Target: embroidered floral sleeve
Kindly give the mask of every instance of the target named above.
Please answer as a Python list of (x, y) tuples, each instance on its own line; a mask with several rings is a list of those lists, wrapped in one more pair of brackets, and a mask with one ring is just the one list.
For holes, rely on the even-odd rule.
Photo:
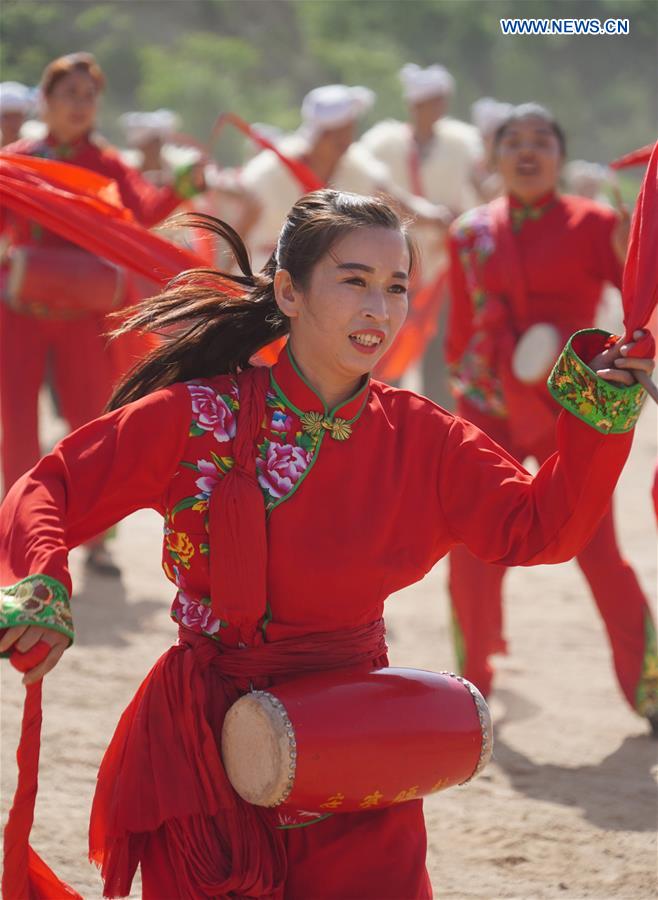
[(34, 574), (23, 579), (14, 585), (0, 588), (0, 629), (22, 626), (39, 626), (57, 631), (67, 636), (73, 642), (74, 632), (68, 593), (65, 587), (58, 581), (46, 575)]
[(609, 333), (596, 329), (587, 329), (576, 333), (568, 342), (549, 377), (548, 384), (549, 390), (558, 403), (574, 415), (601, 433), (621, 434), (632, 430), (639, 416), (646, 394), (640, 383), (630, 386), (618, 385), (601, 378), (583, 361), (583, 357), (590, 359), (600, 351)]
[(446, 356), (449, 361), (451, 389), (456, 397), (466, 397), (474, 406), (492, 415), (505, 418), (507, 412), (501, 381), (497, 373), (496, 357), (498, 348), (497, 331), (505, 324), (507, 313), (499, 298), (490, 295), (484, 288), (483, 268), (496, 249), (488, 206), (482, 206), (469, 211), (458, 218), (452, 227), (450, 244), (452, 300), (448, 320), (446, 339)]

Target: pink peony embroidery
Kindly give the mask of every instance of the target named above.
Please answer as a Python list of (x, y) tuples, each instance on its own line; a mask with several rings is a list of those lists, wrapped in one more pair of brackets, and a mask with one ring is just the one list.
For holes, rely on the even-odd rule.
[(211, 607), (179, 590), (173, 605), (173, 611), (177, 619), (184, 625), (196, 631), (201, 631), (212, 635), (217, 633), (220, 628), (220, 620), (213, 615)]
[(221, 443), (230, 440), (235, 436), (236, 428), (235, 416), (224, 399), (210, 387), (205, 385), (187, 384), (192, 400), (192, 409), (195, 423), (201, 430), (212, 432), (215, 439)]
[(204, 460), (197, 460), (197, 467), (202, 476), (196, 480), (195, 484), (201, 493), (197, 496), (201, 499), (208, 499), (210, 495), (223, 476), (223, 474), (212, 461)]
[(256, 461), (259, 482), (262, 488), (266, 490), (277, 499), (283, 497), (291, 491), (309, 465), (312, 457), (311, 453), (300, 447), (287, 444), (283, 445), (272, 441), (267, 448), (265, 459), (259, 457)]

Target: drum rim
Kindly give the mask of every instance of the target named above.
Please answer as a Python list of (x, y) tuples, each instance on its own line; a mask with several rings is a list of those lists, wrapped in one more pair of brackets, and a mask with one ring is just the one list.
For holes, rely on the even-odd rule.
[(438, 674), (452, 678), (461, 683), (468, 691), (473, 699), (481, 729), (481, 748), (479, 757), (472, 774), (458, 786), (462, 786), (467, 784), (480, 774), (489, 762), (493, 751), (493, 722), (489, 708), (484, 697), (477, 687), (462, 676), (449, 671), (443, 671)]
[(288, 754), (289, 760), (287, 781), (282, 793), (277, 799), (266, 805), (266, 808), (273, 808), (283, 804), (290, 795), (293, 789), (296, 775), (297, 745), (295, 731), (284, 704), (274, 695), (264, 690), (252, 690), (248, 696), (256, 697), (261, 703), (269, 703), (280, 717), (288, 740)]

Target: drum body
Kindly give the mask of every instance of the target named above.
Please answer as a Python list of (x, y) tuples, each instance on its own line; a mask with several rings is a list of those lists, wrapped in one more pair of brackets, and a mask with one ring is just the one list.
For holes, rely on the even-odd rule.
[(302, 677), (273, 687), (268, 691), (255, 691), (237, 700), (226, 716), (222, 733), (222, 755), (228, 776), (237, 793), (249, 802), (262, 806), (280, 806), (323, 812), (348, 812), (387, 806), (418, 798), (469, 780), (486, 765), (492, 750), (492, 727), (487, 705), (477, 689), (457, 675), (402, 668), (383, 668), (367, 673), (334, 672)]
[(556, 361), (561, 349), (560, 335), (557, 328), (547, 323), (538, 323), (529, 327), (520, 338), (515, 347), (512, 359), (512, 372), (519, 381), (526, 384), (536, 384), (546, 380)]
[(18, 312), (49, 317), (84, 315), (92, 314), (103, 315), (119, 308), (125, 299), (125, 276), (122, 269), (110, 262), (75, 246), (47, 247), (26, 245), (11, 248), (7, 256), (8, 268), (2, 290), (5, 302)]

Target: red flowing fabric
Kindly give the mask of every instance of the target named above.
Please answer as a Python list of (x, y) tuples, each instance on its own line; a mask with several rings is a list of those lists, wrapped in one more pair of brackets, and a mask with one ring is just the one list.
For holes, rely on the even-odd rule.
[(264, 137), (256, 130), (240, 117), (233, 113), (228, 112), (220, 115), (217, 119), (213, 128), (212, 136), (215, 140), (227, 124), (231, 124), (256, 143), (259, 147), (272, 151), (299, 182), (305, 193), (309, 193), (326, 187), (325, 183), (320, 180), (310, 167), (299, 160), (289, 157), (280, 151), (277, 146)]
[[(633, 215), (626, 262), (623, 275), (622, 298), (624, 313), (625, 339), (630, 340), (634, 332), (647, 326), (658, 301), (658, 141), (653, 147)], [(633, 355), (640, 357), (655, 354), (655, 344), (652, 336), (649, 332), (633, 349)]]
[[(55, 874), (29, 845), (29, 838), (34, 816), (34, 808), (38, 785), (38, 772), (42, 715), (42, 680), (26, 686), (21, 733), (17, 754), (18, 777), (16, 790), (4, 833), (4, 851), (2, 885), (2, 896), (8, 900), (82, 900), (81, 896), (58, 878)], [(24, 653), (17, 651), (11, 652), (10, 661), (18, 671), (25, 672), (42, 662), (52, 649), (45, 641), (40, 641), (30, 650)]]
[(287, 337), (282, 337), (268, 344), (256, 353), (253, 360), (256, 364), (270, 367), (274, 365), (287, 341)]
[(240, 413), (233, 448), (234, 463), (230, 471), (219, 483), (211, 495), (209, 509), (209, 528), (211, 539), (210, 568), (211, 600), (213, 611), (217, 617), (239, 628), (242, 641), (248, 645), (262, 640), (262, 633), (257, 626), (265, 612), (267, 596), (267, 544), (265, 514), (263, 496), (257, 480), (254, 446), (265, 411), (265, 396), (269, 380), (269, 369), (253, 368), (242, 373), (239, 379), (240, 391)]
[[(377, 377), (386, 382), (397, 382), (409, 368), (421, 359), (428, 345), (438, 332), (438, 317), (447, 296), (446, 292), (449, 275), (448, 267), (442, 270), (430, 281), (413, 294), (409, 314), (393, 346), (383, 358), (376, 371)], [(417, 141), (411, 131), (411, 143), (408, 161), (409, 175), (412, 191), (416, 196), (426, 197), (422, 182), (420, 160)]]
[(253, 685), (262, 688), (291, 674), (385, 663), (384, 623), (380, 621), (341, 632), (314, 634), (244, 649), (230, 648), (181, 627), (179, 642), (158, 660), (123, 715), (101, 764), (90, 824), (90, 858), (101, 866), (106, 898), (128, 895), (144, 844), (155, 831), (180, 848), (187, 867), (176, 876), (185, 889), (181, 897), (271, 897), (279, 894), (286, 876), (286, 853), (273, 811), (244, 802), (231, 787), (223, 767), (218, 744), (224, 717), (231, 705)]
[[(1, 205), (45, 227), (91, 252), (158, 283), (165, 283), (186, 269), (204, 266), (204, 260), (195, 254), (158, 236), (134, 221), (129, 210), (120, 204), (115, 182), (88, 170), (62, 162), (4, 153), (0, 157), (0, 201)], [(222, 289), (233, 296), (239, 294), (241, 289), (227, 280)]]
[(438, 329), (438, 316), (445, 301), (449, 272), (446, 268), (439, 272), (435, 278), (419, 290), (412, 299), (409, 315), (393, 345), (383, 358), (376, 371), (377, 378), (387, 382), (399, 380), (409, 368), (422, 357), (428, 344), (436, 334)]
[(655, 145), (650, 144), (629, 153), (615, 160), (609, 164), (610, 168), (616, 170), (646, 164), (650, 158)]

